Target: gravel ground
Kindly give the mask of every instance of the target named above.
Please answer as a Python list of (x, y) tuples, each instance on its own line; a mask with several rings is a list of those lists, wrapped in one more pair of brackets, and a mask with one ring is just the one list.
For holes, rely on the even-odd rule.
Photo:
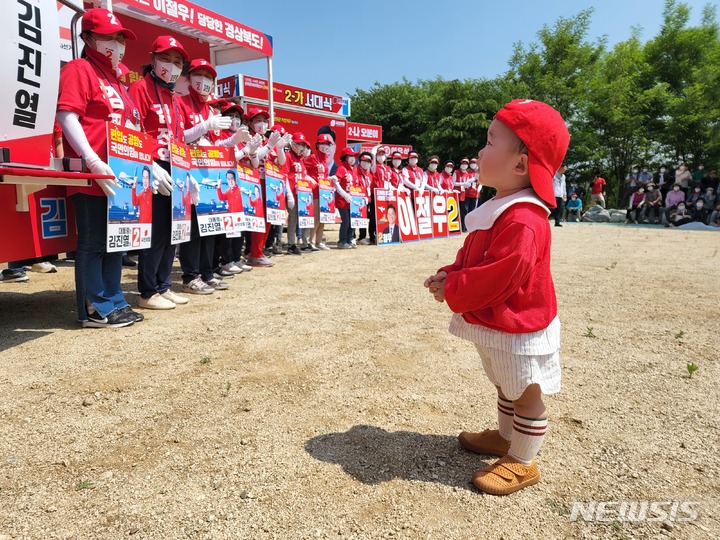
[[(279, 258), (274, 269), (258, 269), (232, 279), (230, 290), (199, 298), (170, 312), (146, 312), (146, 321), (121, 330), (81, 330), (74, 321), (73, 266), (61, 262), (57, 274), (33, 274), (27, 284), (0, 284), (0, 539), (102, 539), (503, 538), (720, 538), (718, 398), (720, 323), (718, 276), (720, 233), (569, 223), (554, 230), (553, 265), (562, 323), (563, 392), (547, 399), (551, 429), (539, 458), (542, 482), (505, 499), (483, 495), (470, 485), (471, 474), (491, 460), (460, 450), (455, 437), (463, 429), (477, 430), (496, 425), (494, 389), (484, 376), (473, 346), (448, 334), (449, 309), (434, 302), (421, 285), (425, 277), (453, 258), (461, 238)], [(569, 519), (574, 501), (698, 502), (698, 519), (633, 522), (617, 520), (617, 510), (604, 522)], [(131, 303), (136, 302), (133, 270), (125, 270), (124, 281)], [(691, 379), (685, 367), (690, 361), (700, 367)]]

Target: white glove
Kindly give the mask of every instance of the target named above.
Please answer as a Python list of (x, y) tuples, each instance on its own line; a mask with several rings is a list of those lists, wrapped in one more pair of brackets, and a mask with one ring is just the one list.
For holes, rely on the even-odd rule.
[(288, 134), (283, 135), (276, 144), (275, 147), (278, 149), (282, 149), (289, 145), (291, 142), (292, 137), (291, 134), (287, 133)]
[(206, 120), (203, 121), (203, 126), (206, 132), (209, 131), (228, 129), (231, 127), (232, 123), (231, 117), (218, 114), (211, 116)]
[(287, 202), (287, 207), (290, 211), (291, 210), (295, 207), (295, 200), (293, 195), (292, 192), (288, 191), (286, 196)]
[[(115, 174), (109, 166), (96, 155), (85, 157), (87, 167), (93, 174), (115, 176)], [(108, 197), (115, 196), (116, 194), (113, 188), (119, 188), (120, 185), (116, 178), (111, 179), (94, 179)]]
[(270, 149), (274, 148), (277, 144), (281, 137), (280, 133), (277, 131), (273, 131), (269, 136), (267, 145), (268, 149)]
[(248, 142), (245, 148), (249, 155), (257, 152), (260, 147), (262, 143), (262, 136), (259, 134), (255, 134)]
[(153, 174), (157, 183), (157, 192), (165, 196), (170, 196), (172, 191), (174, 187), (170, 174), (165, 171), (160, 165), (154, 162), (153, 165)]
[(191, 200), (193, 205), (197, 205), (199, 201), (200, 189), (199, 184), (195, 178), (191, 178)]
[(348, 204), (350, 204), (352, 200), (352, 198), (349, 194), (345, 193), (343, 196), (343, 197)]
[(246, 144), (252, 138), (246, 126), (243, 126), (237, 130), (230, 139), (233, 141), (233, 145), (236, 145), (240, 143)]

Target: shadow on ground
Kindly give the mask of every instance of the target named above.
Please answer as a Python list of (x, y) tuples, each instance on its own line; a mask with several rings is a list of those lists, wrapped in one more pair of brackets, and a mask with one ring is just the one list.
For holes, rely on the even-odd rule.
[(48, 290), (31, 293), (26, 293), (4, 289), (0, 294), (0, 352), (10, 348), (52, 333), (55, 329), (76, 329), (81, 328), (76, 321), (75, 306), (75, 292)]
[(320, 435), (307, 441), (305, 447), (307, 452), (317, 460), (340, 465), (346, 474), (365, 484), (374, 485), (397, 478), (414, 481), (429, 482), (475, 491), (471, 483), (472, 474), (497, 458), (483, 458), (463, 450), (459, 445), (455, 436), (424, 434), (406, 431), (390, 432), (378, 427), (366, 425), (357, 425), (345, 432)]

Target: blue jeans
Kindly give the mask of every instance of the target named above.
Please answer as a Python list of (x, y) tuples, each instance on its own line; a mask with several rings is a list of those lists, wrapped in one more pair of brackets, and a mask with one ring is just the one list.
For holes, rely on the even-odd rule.
[(351, 219), (350, 216), (350, 208), (337, 208), (341, 218), (341, 223), (339, 235), (339, 244), (351, 244), (353, 236), (353, 230), (350, 226)]
[(128, 304), (121, 289), (122, 261), (122, 252), (107, 253), (106, 249), (107, 235), (107, 215), (108, 201), (105, 196), (95, 196), (78, 193), (71, 196), (75, 209), (78, 240), (75, 258), (75, 276), (77, 311), (77, 317), (79, 321), (87, 320), (86, 300), (90, 302), (101, 316), (105, 317), (116, 309), (125, 308)]

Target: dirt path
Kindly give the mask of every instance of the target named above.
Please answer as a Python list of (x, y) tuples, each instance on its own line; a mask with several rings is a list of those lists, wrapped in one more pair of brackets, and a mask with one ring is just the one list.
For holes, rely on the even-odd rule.
[[(552, 424), (539, 460), (543, 482), (506, 499), (480, 495), (469, 483), (471, 474), (489, 461), (462, 451), (456, 441), (457, 432), (496, 424), (493, 388), (485, 378), (473, 347), (446, 332), (450, 310), (434, 302), (421, 285), (426, 276), (454, 258), (460, 238), (281, 258), (274, 269), (259, 269), (232, 279), (231, 290), (197, 298), (171, 312), (147, 312), (145, 322), (120, 330), (80, 330), (74, 320), (73, 268), (65, 263), (56, 274), (32, 275), (28, 284), (0, 284), (0, 539), (337, 538), (717, 538), (720, 534), (718, 394), (720, 333), (719, 233), (585, 224), (569, 224), (554, 232), (553, 265), (562, 323), (563, 393), (547, 400)], [(699, 501), (699, 517), (693, 522), (646, 522), (603, 522), (570, 521), (573, 501)], [(124, 272), (131, 303), (135, 272)], [(686, 363), (695, 362), (700, 370), (689, 379)]]

